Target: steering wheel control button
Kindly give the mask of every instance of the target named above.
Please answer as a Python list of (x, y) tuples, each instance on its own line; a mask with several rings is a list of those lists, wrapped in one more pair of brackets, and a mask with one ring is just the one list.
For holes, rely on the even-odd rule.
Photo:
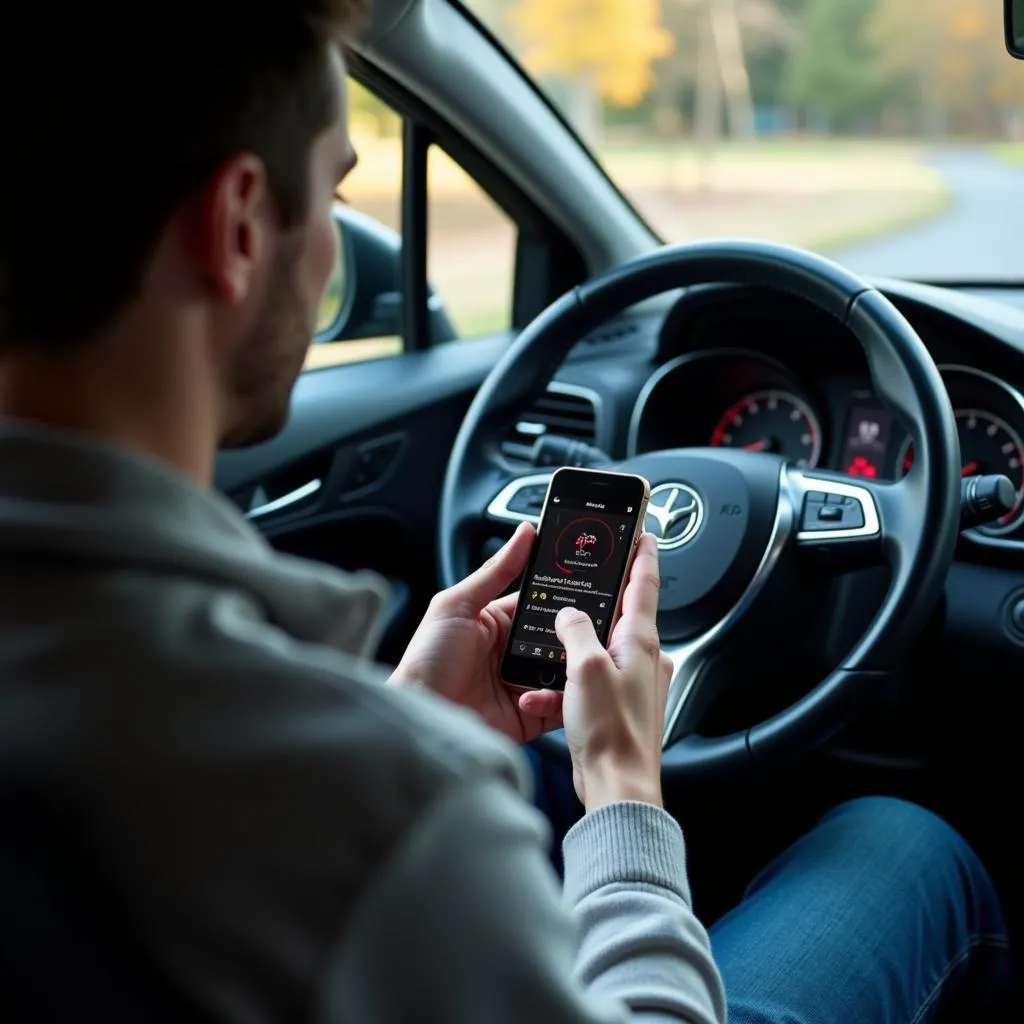
[(506, 522), (518, 523), (524, 521), (536, 523), (541, 515), (551, 476), (550, 472), (525, 476), (514, 479), (505, 484), (487, 506), (486, 512), (491, 518)]
[(528, 485), (519, 489), (509, 501), (507, 507), (509, 511), (522, 514), (539, 516), (542, 511), (547, 491), (547, 484)]
[(827, 494), (822, 496), (826, 500), (818, 500), (822, 492), (812, 491), (806, 494), (800, 529), (804, 532), (818, 532), (825, 534), (835, 531), (843, 531), (863, 528), (865, 524), (864, 510), (860, 500), (850, 495)]

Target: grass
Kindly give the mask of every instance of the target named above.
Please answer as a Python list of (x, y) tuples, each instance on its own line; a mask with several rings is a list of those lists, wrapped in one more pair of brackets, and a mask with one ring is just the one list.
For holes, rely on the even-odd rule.
[(1013, 165), (1024, 165), (1024, 143), (1016, 142), (1018, 143), (1000, 143), (991, 147), (990, 151), (996, 158), (1005, 163)]
[(709, 160), (720, 165), (744, 163), (833, 164), (845, 163), (852, 159), (903, 165), (916, 162), (922, 151), (922, 146), (914, 141), (847, 138), (843, 139), (786, 137), (722, 142), (709, 150), (686, 140), (677, 143), (645, 141), (633, 142), (611, 142), (599, 148), (598, 155), (602, 163), (623, 166), (624, 161), (671, 161), (696, 162)]
[[(869, 151), (873, 153), (885, 152), (902, 153), (920, 149), (919, 143), (896, 138), (858, 137), (833, 137), (817, 135), (798, 136), (794, 135), (761, 136), (745, 140), (723, 140), (714, 146), (715, 155), (740, 157), (754, 155), (760, 157), (788, 159), (794, 157), (810, 159), (831, 158), (836, 155)], [(702, 149), (692, 138), (679, 141), (611, 139), (598, 148), (603, 158), (611, 153), (629, 151), (656, 154), (671, 151), (698, 153)]]
[[(922, 148), (919, 144), (892, 140), (854, 139), (833, 140), (792, 138), (723, 143), (708, 154), (688, 142), (611, 142), (599, 148), (599, 156), (614, 179), (627, 190), (645, 185), (670, 186), (683, 191), (704, 187), (791, 188), (796, 174), (814, 189), (851, 181), (872, 188), (892, 187), (896, 183), (912, 183), (928, 175), (920, 160)], [(360, 161), (344, 186), (347, 197), (357, 205), (363, 202), (390, 202), (397, 209), (401, 186), (402, 160), (400, 140), (360, 135), (354, 139)], [(477, 185), (442, 151), (432, 148), (428, 168), (431, 198), (461, 198), (480, 193)]]

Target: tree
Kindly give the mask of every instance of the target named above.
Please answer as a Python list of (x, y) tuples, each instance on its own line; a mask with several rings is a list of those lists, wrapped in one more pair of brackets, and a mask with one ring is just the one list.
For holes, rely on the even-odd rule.
[(676, 49), (671, 57), (658, 63), (656, 71), (660, 121), (672, 128), (675, 119), (670, 111), (684, 93), (693, 95), (695, 132), (699, 141), (710, 149), (722, 137), (727, 112), (730, 134), (739, 138), (753, 134), (754, 92), (750, 70), (750, 56), (790, 48), (796, 39), (793, 22), (777, 0), (665, 0), (665, 24), (676, 40)]
[(744, 42), (753, 102), (776, 106), (784, 102), (783, 89), (784, 70), (800, 40), (799, 22), (806, 0), (740, 0), (738, 12)]
[(873, 63), (885, 74), (908, 84), (911, 102), (919, 109), (931, 134), (947, 127), (962, 132), (990, 134), (1001, 130), (1008, 115), (1024, 101), (1024, 79), (1017, 64), (1007, 58), (1002, 45), (1002, 6), (992, 0), (930, 0), (926, 5), (914, 0), (880, 0), (866, 27), (866, 38), (872, 50)]
[(710, 38), (713, 43), (727, 107), (731, 132), (735, 137), (748, 138), (754, 134), (754, 113), (737, 0), (706, 0), (706, 15), (710, 28)]
[(875, 11), (878, 0), (808, 0), (801, 25), (801, 37), (789, 69), (787, 88), (788, 98), (795, 104), (827, 116), (832, 124), (847, 128), (864, 116), (876, 114), (882, 102), (886, 85), (866, 37), (867, 26)]
[(652, 86), (652, 63), (673, 50), (673, 38), (661, 25), (661, 0), (520, 0), (509, 12), (509, 23), (523, 42), (519, 52), (524, 65), (537, 76), (553, 75), (567, 80), (572, 90), (569, 115), (578, 131), (591, 142), (596, 141), (600, 127), (600, 100), (625, 108), (638, 106)]

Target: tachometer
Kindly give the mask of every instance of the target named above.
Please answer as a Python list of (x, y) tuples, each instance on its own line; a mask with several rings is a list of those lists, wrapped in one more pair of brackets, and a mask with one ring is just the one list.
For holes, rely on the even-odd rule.
[[(1024, 512), (1024, 442), (1016, 431), (1002, 419), (990, 412), (978, 409), (960, 409), (955, 411), (961, 452), (962, 476), (997, 474), (1007, 475), (1016, 490), (1016, 502), (1013, 509), (997, 521), (978, 528), (984, 532), (997, 535), (1011, 532), (1019, 526)], [(901, 454), (899, 464), (904, 476), (913, 465), (914, 451), (912, 442), (908, 439)]]
[(821, 452), (821, 428), (816, 416), (805, 402), (788, 391), (771, 389), (749, 394), (730, 406), (722, 416), (714, 429), (710, 443), (714, 447), (724, 446), (763, 452), (775, 452), (800, 467), (813, 467), (817, 465)]

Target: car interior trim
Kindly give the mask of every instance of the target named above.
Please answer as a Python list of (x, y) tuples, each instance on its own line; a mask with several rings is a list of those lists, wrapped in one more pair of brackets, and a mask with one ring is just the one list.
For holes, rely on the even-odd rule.
[(795, 538), (802, 544), (827, 543), (839, 540), (850, 540), (869, 539), (880, 534), (880, 520), (873, 496), (868, 489), (853, 484), (837, 481), (830, 477), (826, 479), (791, 467), (784, 481), (790, 492), (790, 500), (796, 509), (802, 509), (806, 494), (811, 491), (819, 491), (851, 498), (858, 502), (863, 513), (864, 522), (862, 526), (843, 529), (820, 531), (799, 531)]
[[(592, 274), (658, 247), (659, 238), (627, 202), (585, 149), (536, 92), (517, 66), (487, 41), (458, 8), (443, 0), (385, 0), (375, 6), (374, 28), (357, 47), (361, 57), (440, 114), (493, 164), (503, 167), (506, 174), (582, 252)], [(493, 110), (502, 109), (508, 116), (494, 118)]]
[(292, 506), (317, 493), (322, 488), (322, 480), (314, 479), (301, 486), (271, 501), (259, 505), (248, 510), (245, 514), (248, 519), (258, 519)]
[(519, 492), (526, 488), (541, 486), (547, 486), (554, 471), (550, 471), (519, 477), (506, 484), (492, 500), (487, 507), (487, 515), (494, 519), (512, 523), (528, 522), (538, 526), (541, 516), (530, 513), (522, 513), (511, 510), (509, 506)]

